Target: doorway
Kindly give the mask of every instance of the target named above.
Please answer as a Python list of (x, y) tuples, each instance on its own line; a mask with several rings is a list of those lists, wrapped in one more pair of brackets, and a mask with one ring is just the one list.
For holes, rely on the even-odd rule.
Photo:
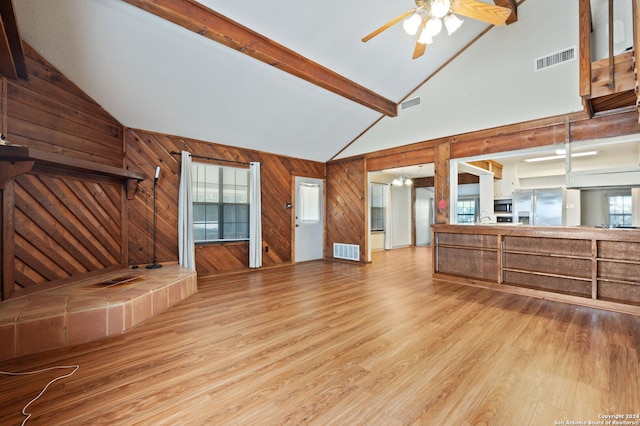
[(417, 187), (419, 188), (415, 188), (415, 207), (414, 214), (415, 246), (422, 246), (431, 245), (432, 241), (431, 225), (433, 224), (434, 220), (433, 209), (434, 211), (434, 192), (433, 188)]
[(295, 204), (294, 253), (294, 262), (300, 262), (324, 258), (324, 181), (321, 179), (295, 176)]

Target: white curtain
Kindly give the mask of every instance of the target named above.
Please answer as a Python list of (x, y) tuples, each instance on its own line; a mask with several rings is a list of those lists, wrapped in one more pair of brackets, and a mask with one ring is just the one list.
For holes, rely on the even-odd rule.
[(391, 185), (386, 185), (383, 190), (384, 202), (385, 221), (384, 242), (384, 249), (389, 251), (392, 247), (392, 214), (391, 191)]
[(250, 196), (249, 205), (250, 203), (249, 218), (249, 268), (258, 268), (262, 266), (262, 237), (261, 214), (261, 197), (260, 174), (260, 162), (250, 162), (250, 183), (249, 188)]
[(178, 215), (179, 265), (195, 270), (195, 248), (193, 228), (193, 212), (191, 174), (191, 154), (182, 150), (181, 178), (179, 188)]

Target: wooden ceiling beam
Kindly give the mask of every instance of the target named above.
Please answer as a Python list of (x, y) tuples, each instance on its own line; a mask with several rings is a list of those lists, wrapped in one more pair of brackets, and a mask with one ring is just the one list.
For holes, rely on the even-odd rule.
[(215, 41), (245, 54), (341, 96), (388, 116), (397, 116), (397, 107), (396, 103), (302, 56), (297, 53), (193, 0), (123, 0), (128, 3)]
[(27, 80), (28, 76), (26, 64), (17, 22), (16, 19), (12, 0), (4, 0), (0, 2), (0, 74), (14, 79), (18, 77)]
[(513, 23), (517, 21), (517, 5), (516, 0), (494, 0), (494, 3), (498, 6), (507, 7), (505, 8), (510, 8), (512, 11), (511, 15), (507, 18), (506, 24), (508, 25)]

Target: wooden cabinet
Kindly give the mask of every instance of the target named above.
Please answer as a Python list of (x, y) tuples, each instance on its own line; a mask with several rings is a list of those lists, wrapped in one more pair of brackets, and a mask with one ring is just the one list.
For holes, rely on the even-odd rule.
[(437, 261), (434, 263), (438, 265), (440, 272), (448, 274), (480, 279), (491, 280), (497, 278), (498, 268), (498, 253), (497, 236), (492, 235), (459, 234), (449, 233), (436, 233), (438, 251), (436, 250)]
[(502, 284), (551, 291), (583, 297), (591, 297), (592, 293), (591, 250), (591, 240), (571, 240), (556, 238), (545, 238), (506, 235), (502, 237)]
[(631, 303), (640, 305), (640, 242), (626, 242), (598, 241), (597, 274), (597, 297), (600, 299), (623, 303)]
[(640, 315), (640, 231), (614, 229), (499, 226), (434, 225), (434, 243), (433, 256), (434, 278), (510, 292)]

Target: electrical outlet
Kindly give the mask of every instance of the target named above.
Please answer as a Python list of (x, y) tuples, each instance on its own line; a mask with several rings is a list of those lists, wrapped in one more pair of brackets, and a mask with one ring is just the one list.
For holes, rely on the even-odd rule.
[(264, 251), (265, 253), (269, 252), (269, 247), (267, 246), (265, 246)]

